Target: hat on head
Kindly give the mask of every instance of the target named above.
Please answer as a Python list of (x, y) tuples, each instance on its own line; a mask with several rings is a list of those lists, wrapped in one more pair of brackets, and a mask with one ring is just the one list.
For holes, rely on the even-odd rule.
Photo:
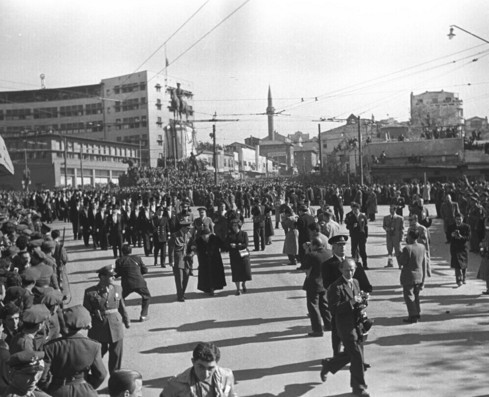
[(27, 228), (23, 230), (22, 233), (27, 236), (30, 237), (32, 236), (33, 232), (33, 231)]
[(351, 202), (350, 206), (352, 207), (350, 208), (360, 208), (360, 205), (359, 204), (355, 202)]
[(36, 372), (44, 369), (44, 363), (43, 359), (44, 355), (44, 352), (38, 351), (29, 351), (25, 350), (11, 355), (7, 363), (11, 368), (16, 370), (31, 369)]
[(29, 283), (34, 283), (38, 281), (39, 279), (39, 272), (35, 269), (31, 267), (29, 267), (25, 269), (21, 276), (23, 278), (21, 279)]
[(308, 212), (306, 211), (308, 211), (308, 207), (304, 205), (300, 205), (302, 206), (299, 206), (298, 211)]
[(65, 324), (68, 328), (75, 329), (81, 329), (88, 328), (91, 324), (91, 317), (89, 312), (86, 308), (81, 305), (77, 305), (63, 310), (63, 315)]
[(97, 272), (99, 275), (100, 276), (113, 276), (115, 273), (112, 265), (107, 265), (97, 270)]
[(207, 211), (207, 208), (203, 207), (199, 207), (197, 210), (200, 212), (201, 211)]
[(331, 245), (336, 244), (345, 245), (348, 240), (348, 236), (346, 235), (336, 235), (330, 238), (329, 237), (328, 243)]
[[(37, 238), (39, 239), (32, 239), (29, 241), (29, 246), (33, 248), (40, 248), (44, 241), (44, 239), (40, 238), (41, 239)], [(30, 237), (32, 238), (32, 236)]]
[(44, 295), (41, 302), (48, 306), (53, 306), (57, 305), (61, 303), (63, 299), (62, 293), (60, 291), (52, 289), (44, 293)]
[(19, 224), (15, 226), (17, 232), (22, 232), (26, 229), (28, 229), (28, 225), (24, 224)]
[(50, 312), (44, 304), (36, 304), (23, 311), (22, 318), (24, 323), (39, 324), (47, 320), (50, 316)]
[(329, 215), (331, 216), (335, 215), (334, 214), (333, 210), (329, 207), (327, 207), (324, 212), (324, 213)]
[(192, 222), (184, 220), (180, 222), (179, 223), (180, 227), (188, 227), (192, 224), (190, 223)]
[(41, 250), (44, 252), (48, 252), (53, 249), (54, 249), (56, 245), (54, 241), (52, 240), (46, 240), (42, 242), (41, 246)]

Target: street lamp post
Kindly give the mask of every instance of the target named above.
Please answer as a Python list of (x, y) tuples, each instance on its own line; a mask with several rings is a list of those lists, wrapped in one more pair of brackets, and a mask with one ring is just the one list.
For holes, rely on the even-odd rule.
[(455, 28), (460, 30), (472, 36), (477, 38), (482, 41), (489, 44), (489, 41), (471, 32), (456, 25), (450, 25), (450, 30), (448, 35), (447, 35), (449, 39), (453, 39), (456, 35), (454, 32), (454, 30)]

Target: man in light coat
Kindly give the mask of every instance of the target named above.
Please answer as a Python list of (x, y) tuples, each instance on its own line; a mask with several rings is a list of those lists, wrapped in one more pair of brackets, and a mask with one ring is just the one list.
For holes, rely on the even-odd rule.
[(383, 220), (383, 228), (386, 233), (386, 243), (387, 247), (388, 257), (387, 267), (393, 267), (393, 259), (392, 254), (394, 250), (396, 258), (400, 256), (401, 248), (401, 242), (403, 237), (404, 227), (404, 222), (403, 217), (396, 213), (397, 205), (392, 203), (390, 206), (390, 215), (385, 216)]
[(424, 285), (426, 274), (426, 255), (424, 245), (417, 242), (419, 235), (418, 231), (414, 229), (409, 229), (406, 240), (407, 244), (403, 249), (401, 254), (398, 259), (400, 270), (401, 268), (400, 283), (403, 288), (403, 295), (408, 311), (408, 318), (403, 320), (406, 323), (417, 323), (420, 318), (420, 304), (419, 295)]

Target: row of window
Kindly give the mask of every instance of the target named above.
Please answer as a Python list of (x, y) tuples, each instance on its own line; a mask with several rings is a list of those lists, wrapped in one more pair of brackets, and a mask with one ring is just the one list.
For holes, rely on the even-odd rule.
[(143, 116), (139, 117), (132, 117), (120, 119), (116, 119), (115, 126), (116, 130), (128, 129), (144, 127), (147, 127), (147, 116)]
[(146, 82), (141, 82), (139, 83), (135, 83), (125, 84), (120, 86), (118, 85), (113, 88), (115, 94), (125, 93), (134, 92), (139, 90), (143, 91), (146, 90)]
[(141, 99), (136, 98), (130, 99), (123, 101), (116, 101), (114, 108), (115, 112), (137, 110), (142, 106), (146, 104), (146, 98), (144, 97), (139, 98)]
[(36, 108), (34, 109), (29, 108), (15, 109), (0, 110), (0, 121), (5, 120), (9, 121), (14, 120), (41, 119), (64, 117), (68, 117), (98, 114), (102, 113), (102, 103), (93, 103), (93, 104), (65, 106), (61, 106), (58, 111), (57, 107)]

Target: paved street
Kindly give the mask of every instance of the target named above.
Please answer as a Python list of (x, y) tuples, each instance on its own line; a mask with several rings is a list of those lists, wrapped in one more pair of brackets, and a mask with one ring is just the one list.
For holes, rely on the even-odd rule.
[[(248, 284), (249, 292), (236, 297), (227, 254), (223, 254), (228, 285), (213, 298), (196, 290), (197, 277), (191, 278), (185, 304), (177, 302), (171, 269), (153, 268), (153, 258), (142, 257), (150, 269), (147, 278), (153, 298), (150, 308), (150, 321), (138, 323), (140, 298), (137, 294), (129, 296), (127, 302), (129, 315), (133, 322), (125, 337), (123, 367), (139, 370), (144, 376), (145, 396), (157, 396), (167, 378), (190, 366), (191, 351), (197, 341), (214, 341), (222, 350), (221, 364), (234, 370), (237, 382), (236, 389), (241, 396), (279, 397), (296, 396), (349, 396), (349, 369), (342, 370), (322, 384), (319, 378), (320, 360), (332, 354), (329, 332), (322, 338), (307, 337), (310, 327), (302, 284), (305, 276), (287, 264), (287, 258), (282, 253), (284, 233), (276, 230), (273, 246), (267, 246), (265, 252), (252, 252), (253, 280)], [(489, 396), (486, 373), (489, 318), (487, 312), (488, 297), (480, 296), (486, 285), (475, 278), (480, 260), (477, 255), (471, 253), (467, 284), (457, 289), (453, 272), (449, 267), (449, 249), (442, 232), (441, 220), (435, 219), (431, 228), (432, 244), (433, 275), (422, 294), (422, 322), (406, 326), (402, 321), (407, 315), (399, 282), (399, 269), (385, 269), (386, 260), (385, 237), (381, 227), (382, 217), (388, 213), (388, 206), (380, 206), (377, 220), (371, 224), (367, 250), (371, 270), (367, 273), (374, 288), (367, 314), (376, 321), (365, 347), (366, 360), (373, 367), (365, 373), (371, 396)], [(73, 241), (70, 224), (54, 224), (66, 228), (70, 278), (73, 296), (70, 305), (81, 303), (84, 289), (97, 282), (95, 269), (114, 262), (111, 250), (105, 251), (86, 249), (81, 240)], [(244, 225), (252, 241), (251, 222)], [(435, 214), (434, 205), (429, 205), (430, 214)], [(135, 253), (142, 254), (142, 249), (136, 249)]]

